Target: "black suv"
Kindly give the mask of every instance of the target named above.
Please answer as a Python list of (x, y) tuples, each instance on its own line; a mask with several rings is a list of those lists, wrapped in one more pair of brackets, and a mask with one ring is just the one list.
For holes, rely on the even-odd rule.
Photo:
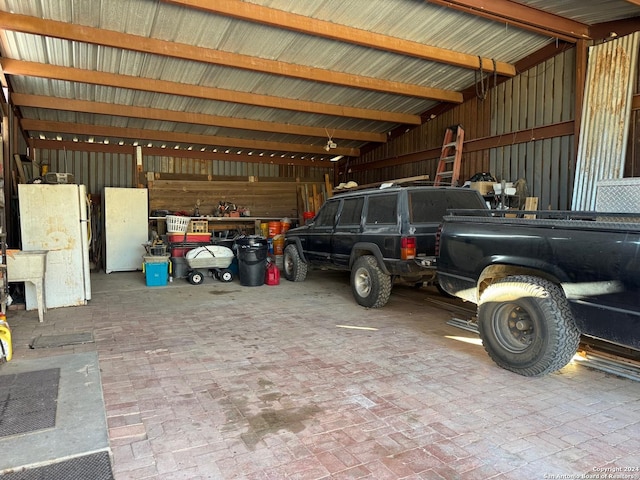
[(284, 277), (291, 281), (304, 281), (310, 266), (351, 271), (351, 288), (356, 301), (362, 306), (376, 308), (384, 306), (389, 299), (394, 278), (417, 284), (434, 280), (436, 272), (421, 262), (424, 258), (435, 254), (436, 234), (446, 209), (487, 208), (484, 199), (477, 191), (465, 188), (422, 186), (390, 186), (378, 188), (340, 193), (327, 200), (308, 224), (288, 231), (285, 236), (284, 259)]

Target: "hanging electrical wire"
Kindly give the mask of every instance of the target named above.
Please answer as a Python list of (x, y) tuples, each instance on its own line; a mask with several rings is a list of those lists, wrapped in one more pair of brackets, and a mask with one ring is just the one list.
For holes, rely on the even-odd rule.
[[(475, 83), (476, 95), (481, 101), (485, 100), (489, 90), (490, 86), (490, 78), (487, 74), (487, 83), (485, 88), (484, 79), (484, 74), (482, 58), (481, 56), (478, 56), (479, 64), (479, 81), (478, 78), (478, 71), (474, 71), (474, 77)], [(494, 87), (498, 86), (497, 85), (497, 69), (496, 60), (492, 59), (493, 66), (494, 80)]]

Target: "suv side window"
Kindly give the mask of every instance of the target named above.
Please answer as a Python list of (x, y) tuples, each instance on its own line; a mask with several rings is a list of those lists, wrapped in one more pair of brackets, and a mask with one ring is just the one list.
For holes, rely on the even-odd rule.
[(364, 201), (364, 197), (357, 197), (344, 200), (342, 211), (337, 225), (343, 226), (350, 225), (360, 225), (361, 217)]
[(339, 206), (339, 201), (333, 201), (331, 202), (327, 202), (321, 209), (315, 221), (315, 226), (326, 227), (333, 227), (335, 221), (335, 217)]
[(486, 207), (478, 200), (478, 196), (473, 191), (460, 189), (461, 191), (452, 192), (443, 190), (439, 191), (419, 191), (409, 192), (410, 218), (411, 223), (438, 223), (442, 221), (442, 217), (446, 214), (447, 209), (461, 209), (465, 208), (476, 209), (480, 209)]
[(397, 194), (392, 194), (390, 195), (371, 195), (368, 199), (368, 203), (366, 223), (367, 225), (390, 224), (397, 224)]

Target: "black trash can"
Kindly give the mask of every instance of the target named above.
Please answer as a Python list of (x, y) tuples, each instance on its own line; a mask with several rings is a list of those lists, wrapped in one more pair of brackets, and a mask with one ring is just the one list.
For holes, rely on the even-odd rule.
[(265, 279), (268, 248), (267, 240), (259, 236), (248, 236), (235, 239), (235, 245), (236, 255), (238, 259), (238, 271), (240, 284), (244, 286), (260, 286), (264, 284)]

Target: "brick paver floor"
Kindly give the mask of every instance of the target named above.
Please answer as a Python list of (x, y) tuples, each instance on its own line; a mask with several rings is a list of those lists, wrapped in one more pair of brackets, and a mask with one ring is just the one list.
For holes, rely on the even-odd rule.
[[(116, 479), (377, 479), (516, 479), (599, 478), (640, 480), (640, 384), (573, 363), (557, 373), (541, 378), (524, 378), (496, 367), (485, 353), (474, 334), (445, 324), (452, 314), (425, 300), (431, 290), (395, 287), (390, 303), (382, 309), (364, 309), (354, 302), (345, 273), (313, 271), (303, 283), (282, 282), (277, 286), (243, 287), (236, 281), (224, 284), (210, 277), (197, 287), (178, 279), (166, 287), (146, 287), (141, 272), (92, 274), (93, 298), (87, 306), (48, 310), (43, 324), (38, 323), (36, 311), (9, 311), (9, 321), (13, 330), (15, 359), (97, 350)], [(35, 336), (90, 331), (94, 334), (95, 344), (29, 350), (28, 345)]]

